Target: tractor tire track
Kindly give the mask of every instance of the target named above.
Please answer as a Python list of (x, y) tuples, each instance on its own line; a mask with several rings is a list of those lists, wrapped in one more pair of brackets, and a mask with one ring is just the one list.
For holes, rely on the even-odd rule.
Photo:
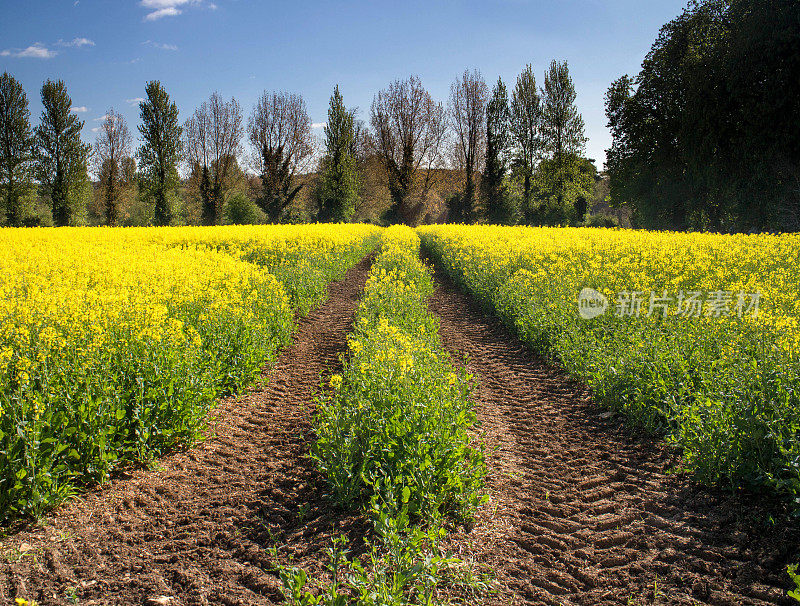
[(306, 568), (311, 578), (324, 578), (324, 551), (334, 534), (348, 534), (357, 547), (369, 526), (360, 514), (340, 511), (326, 496), (326, 485), (309, 456), (313, 399), (323, 377), (341, 367), (339, 356), (346, 350), (346, 338), (371, 265), (369, 257), (350, 270), (344, 279), (329, 286), (329, 301), (300, 321), (292, 343), (267, 373), (268, 386), (221, 402), (215, 411), (210, 439), (197, 447), (159, 460), (155, 470), (141, 470), (63, 505), (40, 524), (0, 539), (0, 604), (14, 603), (15, 598), (36, 600), (40, 606), (68, 604), (265, 605), (284, 603), (269, 547), (278, 546), (278, 559)]
[(800, 536), (797, 525), (782, 519), (771, 525), (769, 514), (780, 508), (777, 504), (704, 488), (673, 472), (680, 460), (662, 441), (638, 434), (618, 418), (594, 404), (587, 389), (533, 353), (498, 321), (488, 316), (442, 273), (437, 271), (437, 288), (429, 307), (440, 319), (441, 341), (456, 361), (467, 355), (467, 369), (475, 376), (478, 431), (487, 445), (487, 487), (492, 500), (479, 511), (474, 529), (451, 536), (451, 549), (478, 562), (495, 573), (499, 592), (487, 601), (492, 604), (614, 605), (625, 604), (728, 604), (757, 606), (793, 603), (785, 594), (790, 584), (785, 568), (797, 553)]

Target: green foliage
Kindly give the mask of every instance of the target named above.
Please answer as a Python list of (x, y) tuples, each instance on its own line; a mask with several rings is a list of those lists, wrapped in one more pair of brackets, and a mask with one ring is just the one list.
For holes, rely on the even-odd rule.
[[(767, 488), (794, 499), (800, 508), (800, 390), (800, 365), (795, 354), (777, 342), (782, 331), (791, 331), (792, 320), (781, 321), (787, 328), (774, 328), (767, 319), (697, 317), (667, 316), (622, 317), (610, 311), (589, 321), (577, 315), (577, 295), (582, 287), (600, 288), (610, 272), (628, 266), (627, 283), (615, 283), (616, 289), (633, 288), (632, 280), (650, 280), (661, 263), (649, 258), (641, 240), (616, 231), (605, 236), (576, 232), (572, 243), (541, 243), (547, 250), (539, 251), (528, 242), (522, 250), (509, 231), (510, 241), (497, 240), (489, 246), (455, 233), (437, 233), (437, 227), (420, 231), (425, 245), (459, 283), (497, 312), (533, 349), (561, 364), (569, 373), (587, 383), (598, 400), (648, 430), (667, 436), (683, 453), (683, 465), (701, 481), (730, 487)], [(672, 283), (688, 290), (725, 288), (723, 280), (735, 283), (765, 271), (764, 265), (780, 266), (768, 281), (773, 282), (794, 262), (767, 248), (759, 255), (734, 263), (734, 243), (720, 240), (715, 246), (732, 249), (729, 255), (710, 247), (703, 257), (704, 244), (674, 243), (686, 255)], [(620, 252), (613, 249), (627, 236), (630, 242)], [(571, 237), (566, 230), (558, 230), (561, 241)], [(601, 253), (602, 236), (610, 243)], [(666, 246), (671, 234), (663, 234), (662, 245)], [(510, 258), (497, 250), (514, 250)], [(549, 229), (528, 237), (543, 236)], [(589, 240), (584, 248), (577, 242)]]
[(32, 151), (33, 137), (29, 120), (30, 115), (27, 97), (20, 83), (5, 71), (0, 78), (0, 153), (0, 212), (4, 212), (6, 223), (11, 226), (21, 226), (24, 216), (22, 205), (23, 199), (32, 188), (33, 167), (32, 160)]
[(241, 192), (236, 192), (228, 198), (225, 209), (228, 223), (236, 225), (255, 224), (261, 224), (266, 222), (266, 217), (262, 210), (245, 194)]
[(596, 170), (589, 160), (574, 154), (562, 155), (560, 163), (555, 157), (542, 160), (537, 167), (534, 176), (535, 191), (528, 215), (528, 222), (537, 225), (571, 225), (583, 222), (586, 210), (586, 200), (591, 197), (595, 180)]
[(419, 241), (409, 229), (412, 238), (400, 231), (387, 231), (384, 248), (375, 263), (358, 311), (354, 330), (349, 339), (350, 355), (342, 375), (331, 379), (336, 391), (320, 399), (316, 422), (318, 439), (311, 452), (341, 502), (367, 502), (376, 494), (392, 514), (406, 507), (412, 516), (434, 521), (444, 513), (460, 517), (469, 516), (482, 499), (479, 494), (485, 469), (482, 451), (472, 447), (468, 429), (475, 420), (469, 395), (469, 378), (464, 371), (455, 371), (438, 341), (436, 321), (427, 310), (427, 300), (434, 290), (429, 272), (418, 260)]
[(523, 197), (521, 208), (527, 222), (531, 204), (531, 190), (533, 175), (537, 164), (541, 157), (544, 145), (541, 132), (542, 126), (542, 101), (531, 65), (527, 65), (524, 71), (518, 76), (511, 100), (511, 130), (514, 142), (513, 161), (513, 167), (516, 175), (521, 178), (524, 184)]
[(757, 230), (800, 231), (800, 136), (796, 127), (800, 116), (800, 39), (797, 33), (800, 4), (791, 0), (704, 0), (690, 3), (680, 16), (664, 25), (635, 78), (624, 76), (613, 83), (606, 96), (606, 110), (613, 139), (607, 162), (613, 201), (630, 205), (636, 225), (650, 228), (697, 229), (728, 232)]
[(43, 109), (40, 125), (35, 128), (35, 153), (37, 164), (37, 176), (51, 202), (54, 223), (59, 226), (80, 224), (85, 221), (85, 200), (83, 183), (87, 180), (87, 164), (90, 147), (81, 142), (80, 135), (84, 123), (71, 111), (72, 103), (64, 82), (47, 80), (41, 90)]
[(278, 572), (283, 584), (287, 604), (293, 606), (400, 606), (450, 604), (449, 600), (441, 598), (437, 590), (444, 586), (458, 589), (468, 595), (486, 593), (489, 588), (487, 581), (475, 575), (468, 564), (441, 549), (439, 543), (445, 532), (442, 528), (434, 527), (424, 530), (411, 524), (405, 509), (395, 516), (388, 515), (377, 500), (373, 500), (371, 511), (378, 541), (367, 543), (369, 550), (364, 559), (349, 558), (344, 536), (334, 539), (332, 548), (327, 549), (328, 562), (326, 567), (333, 581), (315, 596), (306, 586), (307, 574), (301, 569), (278, 564)]
[(800, 574), (797, 573), (798, 569), (798, 564), (788, 565), (787, 571), (790, 577), (793, 581), (796, 586), (794, 590), (788, 592), (788, 596), (794, 598), (798, 602), (800, 602)]
[(139, 103), (141, 123), (138, 128), (143, 142), (137, 151), (143, 191), (154, 205), (153, 219), (156, 225), (169, 225), (173, 219), (173, 208), (171, 201), (176, 194), (180, 181), (177, 169), (182, 147), (181, 139), (182, 129), (179, 124), (177, 105), (170, 100), (169, 96), (159, 81), (152, 81), (147, 83), (146, 89), (147, 99)]
[(318, 215), (319, 221), (346, 222), (352, 219), (358, 200), (360, 185), (355, 145), (355, 123), (354, 112), (346, 109), (337, 84), (331, 97), (327, 123), (325, 127), (326, 151), (323, 158), (320, 180), (316, 194), (319, 211)]
[[(575, 105), (576, 93), (566, 62), (560, 63), (553, 61), (545, 77), (542, 98), (541, 137), (546, 157), (539, 163), (534, 176), (539, 195), (528, 222), (536, 224), (567, 224), (584, 221), (585, 202), (591, 195), (593, 184), (592, 175), (588, 175), (580, 156), (585, 146), (584, 122)], [(583, 199), (583, 212), (576, 212), (578, 199)]]
[(481, 182), (483, 202), (483, 214), (487, 222), (497, 224), (512, 224), (516, 222), (516, 210), (512, 198), (507, 191), (505, 184), (511, 148), (511, 111), (509, 105), (507, 89), (501, 78), (492, 91), (492, 95), (488, 103), (486, 124), (487, 128), (485, 166)]

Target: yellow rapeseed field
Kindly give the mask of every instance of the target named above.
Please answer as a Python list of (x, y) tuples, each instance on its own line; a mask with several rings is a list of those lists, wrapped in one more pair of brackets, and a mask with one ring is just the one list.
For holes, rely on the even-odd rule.
[(0, 232), (0, 517), (40, 511), (69, 493), (77, 482), (101, 481), (119, 464), (146, 460), (164, 451), (197, 438), (211, 403), (218, 394), (237, 391), (254, 379), (291, 336), (295, 313), (305, 313), (325, 297), (325, 286), (375, 246), (378, 229), (365, 226), (250, 226), (209, 228), (131, 228), (5, 229)]
[[(559, 361), (571, 373), (586, 381), (599, 399), (652, 429), (664, 431), (683, 448), (686, 465), (703, 479), (741, 484), (767, 484), (800, 495), (800, 371), (797, 364), (800, 351), (800, 235), (727, 235), (577, 228), (559, 228), (435, 226), (418, 229), (424, 243), (456, 280), (498, 312), (533, 348)], [(582, 315), (582, 291), (593, 302), (595, 314)]]

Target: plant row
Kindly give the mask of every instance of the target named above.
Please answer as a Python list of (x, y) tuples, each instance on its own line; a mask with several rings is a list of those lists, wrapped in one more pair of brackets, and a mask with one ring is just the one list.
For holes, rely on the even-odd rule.
[(467, 573), (459, 560), (442, 553), (438, 546), (445, 520), (468, 518), (482, 499), (480, 492), (486, 467), (482, 450), (473, 446), (469, 430), (475, 419), (470, 398), (470, 381), (466, 371), (456, 369), (439, 342), (437, 321), (426, 309), (434, 287), (429, 270), (419, 260), (419, 237), (408, 227), (393, 227), (385, 230), (382, 247), (372, 267), (348, 342), (349, 351), (342, 373), (331, 376), (330, 388), (319, 400), (315, 421), (317, 439), (311, 453), (341, 504), (365, 508), (372, 516), (378, 538), (364, 558), (347, 559), (340, 540), (331, 551), (331, 574), (334, 581), (316, 595), (305, 589), (306, 577), (298, 568), (280, 568), (290, 604), (352, 604), (367, 605), (438, 604), (437, 589), (445, 578), (474, 588), (481, 585)]
[(42, 513), (84, 485), (101, 482), (120, 466), (145, 463), (165, 452), (201, 439), (208, 412), (217, 397), (237, 392), (255, 380), (292, 336), (295, 312), (305, 312), (322, 301), (326, 284), (375, 247), (375, 230), (368, 228), (321, 229), (306, 227), (273, 232), (272, 228), (225, 233), (231, 242), (245, 240), (272, 250), (273, 265), (288, 267), (295, 259), (302, 268), (319, 261), (322, 271), (275, 272), (283, 279), (302, 273), (305, 281), (288, 289), (267, 267), (246, 261), (246, 255), (214, 245), (211, 233), (200, 229), (137, 229), (5, 230), (0, 241), (0, 421), (0, 520)]
[[(768, 486), (796, 498), (800, 497), (800, 340), (800, 305), (795, 292), (800, 279), (800, 241), (797, 236), (730, 236), (609, 230), (446, 226), (420, 228), (423, 244), (459, 284), (491, 308), (537, 351), (557, 361), (590, 386), (597, 399), (653, 431), (663, 432), (683, 450), (684, 465), (703, 481), (738, 487)], [(584, 288), (594, 289), (598, 306), (604, 297), (607, 308), (594, 319), (579, 316), (579, 295)]]

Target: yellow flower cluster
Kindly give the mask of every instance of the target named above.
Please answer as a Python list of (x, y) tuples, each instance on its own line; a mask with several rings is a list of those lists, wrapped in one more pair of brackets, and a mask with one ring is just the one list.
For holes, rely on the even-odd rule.
[(334, 391), (319, 400), (316, 430), (318, 439), (311, 452), (338, 496), (345, 502), (356, 497), (363, 502), (364, 490), (380, 492), (380, 504), (393, 502), (413, 516), (432, 519), (443, 514), (442, 504), (455, 511), (469, 512), (480, 499), (477, 494), (485, 469), (481, 455), (470, 447), (471, 438), (467, 430), (474, 419), (466, 375), (457, 373), (439, 341), (436, 321), (428, 309), (428, 299), (434, 290), (430, 270), (419, 260), (420, 240), (410, 227), (394, 226), (384, 231), (381, 249), (373, 266), (357, 311), (354, 329), (348, 339), (349, 354), (341, 375), (334, 375), (329, 382)]
[(512, 279), (517, 272), (525, 272), (525, 281), (550, 304), (562, 303), (577, 311), (578, 294), (585, 286), (599, 291), (613, 304), (619, 293), (624, 291), (645, 293), (645, 307), (650, 293), (661, 295), (665, 291), (674, 298), (679, 292), (700, 291), (707, 294), (722, 291), (734, 293), (733, 310), (736, 293), (760, 294), (758, 315), (746, 314), (746, 319), (772, 328), (781, 345), (795, 356), (800, 352), (800, 298), (796, 289), (800, 281), (800, 235), (731, 235), (580, 228), (545, 228), (480, 226), (420, 227), (420, 235), (435, 247), (450, 271), (460, 273), (479, 297), (489, 297), (492, 290)]
[[(192, 440), (216, 394), (238, 390), (253, 378), (289, 338), (296, 313), (304, 313), (324, 297), (327, 284), (376, 246), (380, 228), (359, 225), (218, 227), (8, 229), (0, 230), (0, 452), (24, 451), (13, 443), (23, 438), (13, 430), (17, 423), (26, 425), (28, 447), (53, 449), (60, 459), (43, 457), (68, 476), (81, 475), (64, 466), (86, 466), (101, 480), (119, 453), (109, 451), (124, 443), (125, 456), (145, 457), (176, 442)], [(46, 491), (21, 459), (0, 468), (0, 519), (16, 499)], [(128, 431), (142, 441), (131, 447)]]
[[(724, 482), (729, 486), (766, 484), (797, 499), (800, 494), (798, 423), (800, 360), (800, 235), (726, 235), (575, 228), (558, 228), (433, 226), (418, 229), (425, 244), (448, 271), (480, 299), (491, 306), (530, 346), (560, 363), (569, 372), (587, 383), (597, 399), (646, 427), (664, 433), (682, 449), (684, 466), (705, 482)], [(758, 313), (750, 306), (757, 299)]]

